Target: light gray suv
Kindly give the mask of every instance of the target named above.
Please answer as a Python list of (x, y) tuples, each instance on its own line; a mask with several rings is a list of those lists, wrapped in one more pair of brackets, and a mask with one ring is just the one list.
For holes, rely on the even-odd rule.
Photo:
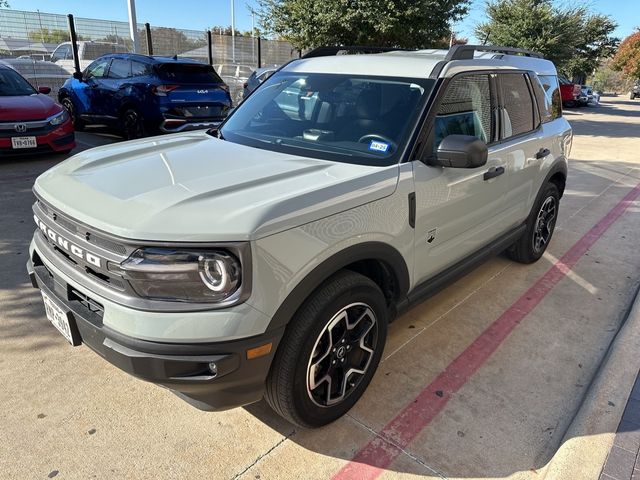
[(85, 344), (113, 364), (135, 376), (165, 386), (200, 409), (220, 411), (266, 398), (275, 411), (299, 426), (317, 427), (337, 419), (356, 403), (374, 375), (384, 348), (388, 324), (400, 314), (490, 255), (504, 251), (516, 261), (527, 263), (539, 260), (551, 240), (565, 183), (572, 132), (562, 113), (556, 67), (533, 52), (500, 47), (455, 46), (451, 50), (387, 51), (380, 49), (321, 48), (284, 66), (246, 99), (217, 131), (185, 133), (121, 143), (84, 151), (42, 174), (35, 183), (34, 219), (37, 226), (30, 249), (28, 268), (34, 286), (41, 290), (48, 318), (72, 345)]

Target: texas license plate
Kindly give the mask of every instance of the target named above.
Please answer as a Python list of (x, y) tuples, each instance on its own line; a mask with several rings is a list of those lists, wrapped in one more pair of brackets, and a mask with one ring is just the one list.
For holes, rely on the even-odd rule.
[(27, 136), (23, 137), (11, 137), (12, 144), (12, 148), (14, 149), (37, 148), (37, 142), (35, 136)]
[(62, 335), (73, 345), (77, 345), (74, 339), (68, 313), (61, 308), (45, 293), (41, 292), (44, 303), (46, 315), (47, 318)]

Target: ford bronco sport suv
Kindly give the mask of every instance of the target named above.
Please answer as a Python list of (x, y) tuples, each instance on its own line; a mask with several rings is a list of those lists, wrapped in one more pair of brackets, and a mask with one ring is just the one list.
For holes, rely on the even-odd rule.
[(275, 411), (297, 425), (317, 428), (345, 414), (363, 394), (378, 366), (391, 320), (491, 254), (504, 251), (517, 262), (538, 261), (551, 240), (565, 183), (572, 132), (563, 116), (555, 66), (535, 53), (507, 48), (464, 46), (449, 50), (393, 51), (339, 47), (319, 49), (284, 66), (251, 94), (216, 131), (188, 132), (85, 150), (41, 175), (35, 183), (34, 221), (38, 224), (30, 249), (28, 268), (34, 286), (41, 289), (47, 316), (73, 346), (83, 344), (131, 375), (165, 386), (196, 407), (207, 410), (229, 409), (266, 398)]

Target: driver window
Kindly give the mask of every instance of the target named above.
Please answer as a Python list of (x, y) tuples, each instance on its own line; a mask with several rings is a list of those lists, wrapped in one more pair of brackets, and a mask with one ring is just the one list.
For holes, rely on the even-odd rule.
[(455, 77), (449, 85), (434, 120), (434, 135), (433, 150), (435, 151), (443, 139), (449, 135), (468, 135), (473, 136), (489, 144), (494, 139), (492, 126), (491, 101), (489, 75), (480, 74), (478, 75), (467, 75)]
[(101, 78), (105, 76), (109, 62), (109, 59), (105, 59), (103, 60), (98, 60), (94, 62), (88, 67), (85, 75), (85, 79), (97, 78)]

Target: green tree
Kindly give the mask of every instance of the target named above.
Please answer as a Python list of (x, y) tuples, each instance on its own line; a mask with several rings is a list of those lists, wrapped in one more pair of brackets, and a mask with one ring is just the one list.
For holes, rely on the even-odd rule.
[(541, 53), (556, 64), (559, 69), (570, 76), (585, 76), (593, 72), (599, 61), (613, 54), (619, 40), (610, 35), (617, 26), (612, 19), (604, 15), (590, 14), (586, 8), (581, 6), (564, 8), (555, 6), (551, 0), (489, 0), (486, 6), (488, 20), (477, 25), (475, 31), (477, 37), (490, 44), (511, 46), (533, 50)]
[(590, 80), (595, 89), (605, 92), (612, 92), (619, 93), (628, 92), (633, 82), (620, 71), (614, 68), (615, 59), (608, 59), (601, 63), (594, 73)]
[(623, 72), (623, 74), (632, 79), (640, 79), (640, 29), (624, 39), (621, 44), (613, 60), (612, 66), (617, 70)]
[(36, 42), (42, 42), (47, 43), (58, 44), (70, 40), (69, 31), (53, 29), (43, 28), (42, 29), (32, 30), (28, 32), (28, 36), (29, 40)]
[(296, 48), (303, 49), (325, 45), (367, 45), (412, 48), (429, 47), (443, 38), (449, 38), (451, 24), (467, 13), (470, 0), (325, 0), (321, 2), (313, 0), (260, 0), (259, 16), (261, 25), (266, 32), (289, 41)]

